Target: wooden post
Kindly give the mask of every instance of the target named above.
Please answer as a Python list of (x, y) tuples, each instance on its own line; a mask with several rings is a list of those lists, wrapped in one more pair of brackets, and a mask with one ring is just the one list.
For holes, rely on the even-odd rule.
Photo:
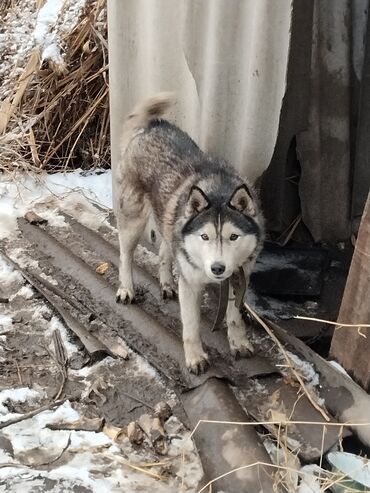
[[(370, 193), (367, 199), (360, 226), (355, 248), (338, 318), (338, 322), (353, 324), (370, 324)], [(336, 327), (331, 345), (330, 355), (342, 365), (365, 390), (370, 390), (370, 328), (356, 328)]]

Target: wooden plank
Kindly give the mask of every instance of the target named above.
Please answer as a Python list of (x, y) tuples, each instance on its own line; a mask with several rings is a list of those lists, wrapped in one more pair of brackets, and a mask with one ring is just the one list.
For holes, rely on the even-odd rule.
[(369, 137), (370, 133), (370, 14), (367, 21), (367, 27), (365, 39), (365, 54), (364, 58), (361, 82), (358, 120), (357, 131), (353, 182), (352, 203), (352, 216), (354, 219), (358, 218), (357, 226), (362, 214), (364, 206), (370, 185), (370, 168), (369, 164), (370, 156), (370, 141)]
[[(362, 218), (349, 273), (337, 322), (351, 324), (370, 324), (370, 195), (369, 193)], [(337, 327), (332, 340), (330, 354), (335, 359), (342, 365), (365, 390), (370, 389), (370, 327), (355, 328)]]

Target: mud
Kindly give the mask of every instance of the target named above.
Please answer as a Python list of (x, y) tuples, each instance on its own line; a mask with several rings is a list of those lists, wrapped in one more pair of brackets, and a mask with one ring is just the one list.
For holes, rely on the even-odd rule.
[[(203, 384), (219, 378), (239, 388), (237, 394), (239, 405), (231, 394), (230, 401), (240, 413), (240, 420), (245, 420), (241, 404), (248, 411), (249, 402), (255, 395), (251, 389), (251, 377), (267, 377), (274, 383), (285, 360), (263, 330), (249, 323), (249, 333), (258, 353), (251, 359), (235, 361), (231, 358), (224, 328), (216, 332), (211, 332), (218, 301), (211, 290), (205, 294), (202, 317), (202, 338), (211, 357), (211, 369), (202, 377), (191, 376), (185, 368), (181, 336), (181, 326), (177, 301), (162, 301), (157, 276), (157, 258), (150, 250), (140, 247), (135, 257), (136, 263), (134, 273), (138, 294), (135, 305), (125, 306), (115, 303), (115, 295), (118, 279), (118, 250), (115, 230), (105, 227), (96, 232), (88, 229), (69, 217), (64, 215), (65, 226), (56, 228), (46, 224), (32, 225), (23, 220), (19, 220), (20, 237), (5, 246), (8, 255), (22, 267), (26, 266), (27, 275), (45, 276), (63, 292), (63, 298), (57, 301), (94, 335), (104, 343), (119, 339), (126, 342), (132, 357), (128, 361), (108, 356), (90, 366), (84, 366), (86, 361), (83, 347), (75, 337), (67, 334), (73, 346), (69, 355), (70, 366), (65, 392), (74, 402), (74, 407), (87, 417), (104, 417), (108, 423), (121, 427), (136, 419), (160, 400), (170, 401), (176, 416), (189, 426), (195, 425), (197, 419), (191, 408), (186, 409), (191, 419), (187, 419), (180, 401), (186, 406), (192, 402), (188, 391), (202, 394)], [(13, 321), (13, 330), (6, 336), (7, 354), (11, 356), (0, 363), (4, 371), (0, 376), (0, 384), (5, 388), (20, 385), (20, 378), (25, 385), (40, 385), (49, 397), (54, 395), (60, 384), (60, 373), (50, 350), (49, 332), (54, 308), (41, 312), (35, 317), (40, 301), (35, 291), (30, 300), (20, 296), (8, 299), (9, 313), (18, 313)], [(209, 403), (209, 416), (218, 419), (231, 419), (216, 413), (215, 402), (226, 404), (226, 394)], [(207, 462), (207, 466), (214, 477), (223, 459), (215, 457), (215, 462)], [(96, 272), (97, 267), (106, 261), (108, 268), (102, 275)], [(254, 431), (251, 441), (256, 444), (260, 441)], [(291, 437), (303, 443), (307, 437)], [(50, 290), (48, 295), (52, 301), (56, 294)], [(200, 438), (207, 445), (207, 433)], [(16, 361), (26, 367), (18, 370)], [(32, 283), (40, 282), (40, 278), (34, 277)], [(283, 386), (289, 387), (289, 382), (281, 381)], [(159, 371), (160, 379), (152, 367)], [(206, 409), (207, 401), (201, 404)], [(6, 297), (10, 293), (0, 293)]]
[[(206, 314), (203, 326), (203, 339), (211, 357), (212, 368), (206, 375), (199, 377), (190, 375), (185, 367), (181, 338), (181, 326), (176, 302), (165, 303), (161, 300), (159, 287), (155, 280), (141, 268), (134, 269), (139, 295), (136, 304), (130, 306), (116, 305), (115, 296), (118, 276), (117, 267), (118, 251), (102, 238), (79, 225), (77, 235), (72, 227), (56, 228), (33, 226), (20, 219), (20, 227), (28, 241), (38, 244), (33, 256), (45, 272), (52, 276), (71, 298), (81, 306), (79, 316), (87, 316), (92, 313), (108, 327), (121, 337), (136, 351), (141, 354), (173, 384), (185, 388), (193, 388), (212, 376), (223, 377), (236, 384), (253, 375), (271, 373), (275, 370), (270, 361), (265, 358), (262, 353), (250, 359), (236, 362), (231, 358), (225, 331), (210, 333), (211, 324)], [(111, 268), (102, 276), (95, 272), (97, 266), (106, 261), (111, 262)], [(211, 305), (209, 312), (215, 312)], [(91, 328), (97, 327), (96, 322)]]

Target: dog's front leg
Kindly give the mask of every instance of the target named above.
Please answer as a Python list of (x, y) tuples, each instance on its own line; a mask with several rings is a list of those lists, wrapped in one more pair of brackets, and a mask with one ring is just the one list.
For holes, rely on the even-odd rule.
[[(235, 304), (236, 293), (230, 282), (229, 293), (229, 299), (227, 308), (226, 317), (228, 332), (228, 338), (231, 352), (234, 357), (249, 357), (253, 354), (254, 350), (253, 346), (248, 337), (246, 331), (246, 326), (239, 308)], [(255, 263), (255, 258), (252, 258), (244, 268), (244, 272), (247, 286), (248, 287), (250, 275)]]
[(204, 372), (208, 365), (208, 356), (203, 349), (200, 334), (200, 314), (201, 294), (203, 285), (198, 283), (191, 284), (180, 274), (179, 283), (179, 297), (181, 316), (183, 328), (183, 340), (186, 364), (187, 368), (192, 372), (196, 374)]
[(234, 289), (230, 284), (229, 295), (229, 299), (226, 316), (228, 332), (228, 337), (231, 353), (235, 358), (240, 357), (248, 357), (252, 355), (254, 350), (252, 345), (247, 336), (245, 323), (239, 309), (235, 304), (235, 294)]

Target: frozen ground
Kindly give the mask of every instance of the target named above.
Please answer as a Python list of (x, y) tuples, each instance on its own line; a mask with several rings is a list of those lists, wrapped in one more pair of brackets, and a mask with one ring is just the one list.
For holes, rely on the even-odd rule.
[[(115, 491), (140, 492), (144, 491), (163, 492), (174, 491), (195, 492), (202, 475), (202, 468), (188, 431), (176, 416), (166, 422), (166, 431), (169, 442), (169, 452), (163, 457), (157, 455), (147, 440), (140, 446), (134, 446), (125, 438), (116, 443), (104, 430), (99, 432), (52, 430), (45, 426), (57, 421), (66, 423), (77, 420), (82, 416), (97, 417), (101, 408), (92, 401), (104, 398), (113, 399), (115, 387), (120, 388), (120, 382), (130, 381), (142, 382), (145, 401), (145, 388), (154, 388), (159, 396), (164, 397), (174, 407), (177, 398), (166, 390), (155, 370), (132, 352), (127, 362), (114, 360), (109, 357), (87, 369), (69, 370), (66, 392), (71, 398), (53, 410), (47, 410), (32, 418), (1, 429), (1, 423), (35, 409), (51, 400), (60, 384), (60, 375), (53, 356), (52, 333), (58, 328), (69, 358), (78, 352), (78, 345), (48, 306), (24, 280), (21, 274), (13, 270), (0, 254), (0, 296), (10, 301), (0, 304), (0, 492), (105, 492)], [(17, 234), (17, 219), (31, 209), (40, 213), (55, 225), (63, 225), (63, 217), (57, 213), (63, 209), (94, 229), (106, 221), (106, 212), (98, 213), (91, 203), (111, 207), (111, 173), (83, 173), (78, 171), (70, 174), (57, 174), (34, 178), (17, 175), (2, 176), (0, 183), (0, 240), (15, 238)], [(23, 265), (29, 261), (29, 252), (16, 251), (17, 260)], [(127, 423), (113, 422), (107, 425), (122, 426)], [(132, 412), (149, 412), (143, 408)]]

